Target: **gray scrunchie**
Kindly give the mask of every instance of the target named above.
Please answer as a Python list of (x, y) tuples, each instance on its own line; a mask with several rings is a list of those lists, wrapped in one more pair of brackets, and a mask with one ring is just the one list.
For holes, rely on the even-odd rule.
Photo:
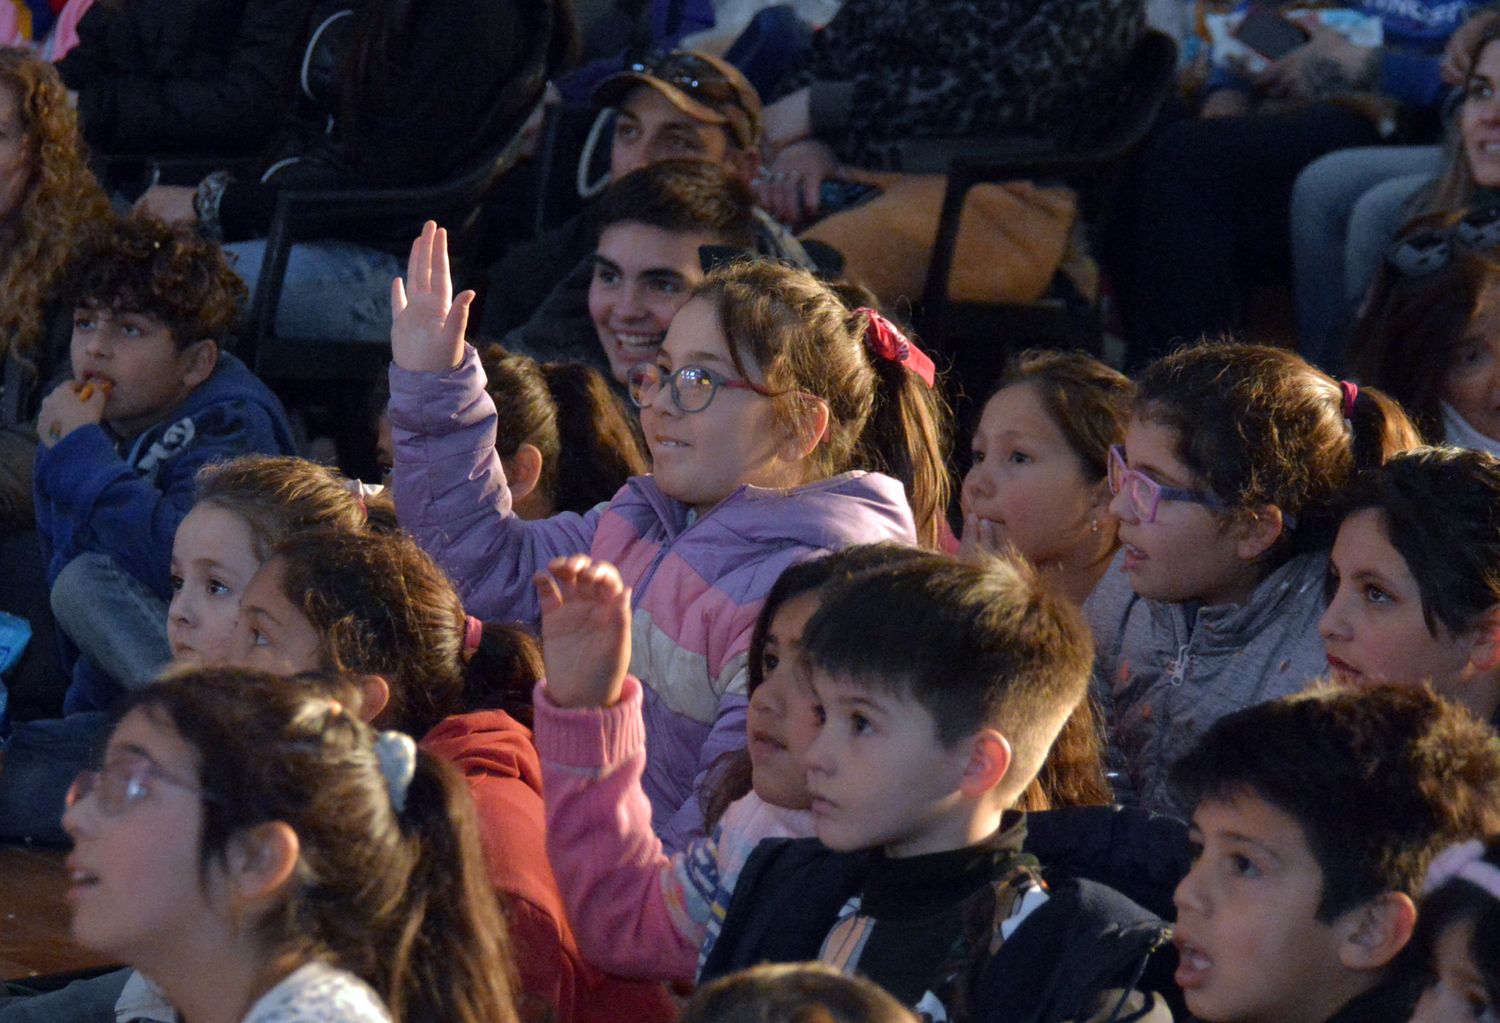
[(374, 751), (388, 790), (393, 808), (398, 815), (404, 811), (408, 790), (415, 773), (417, 758), (417, 745), (411, 737), (398, 731), (383, 731), (377, 735), (374, 744)]

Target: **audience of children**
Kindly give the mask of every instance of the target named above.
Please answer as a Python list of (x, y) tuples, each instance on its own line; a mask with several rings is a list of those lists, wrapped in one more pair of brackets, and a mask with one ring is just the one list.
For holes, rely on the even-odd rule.
[(540, 615), (530, 576), (557, 556), (584, 552), (619, 565), (636, 591), (632, 665), (644, 686), (648, 759), (644, 780), (658, 834), (673, 851), (703, 831), (698, 795), (709, 767), (723, 752), (744, 744), (746, 648), (763, 596), (782, 568), (817, 551), (882, 539), (935, 541), (946, 500), (941, 413), (932, 389), (932, 364), (877, 313), (850, 310), (807, 272), (758, 262), (740, 262), (710, 276), (674, 319), (655, 361), (636, 368), (631, 387), (653, 462), (653, 476), (635, 478), (603, 509), (526, 523), (515, 516), (494, 447), (494, 413), (476, 356), (463, 338), (471, 292), (452, 297), (443, 233), (430, 223), (414, 246), (407, 285), (395, 284), (391, 418), (395, 442), (394, 489), (399, 518), (457, 581), (471, 610), (488, 617), (535, 621)]
[(1363, 382), (1386, 391), (1403, 406), (1429, 440), (1500, 454), (1500, 416), (1496, 415), (1493, 382), (1500, 349), (1500, 264), (1495, 246), (1500, 243), (1500, 212), (1485, 208), (1469, 214), (1420, 220), (1390, 248), (1386, 261), (1372, 287), (1368, 305), (1354, 331), (1349, 352), (1350, 372)]
[[(612, 113), (610, 185), (592, 209), (534, 246), (510, 246), (485, 308), (525, 353), (465, 341), (474, 292), (455, 293), (445, 231), (427, 223), (392, 289), (388, 491), (298, 459), (278, 399), (225, 350), (246, 294), (217, 246), (186, 227), (107, 213), (55, 74), (26, 56), (0, 50), (0, 322), (0, 535), (44, 558), (45, 581), (4, 547), (0, 610), (32, 609), (12, 588), (55, 606), (69, 687), (63, 719), (18, 722), (0, 760), (0, 836), (72, 841), (70, 898), (78, 943), (129, 967), (40, 997), (0, 1000), (0, 1021), (618, 1020), (971, 1021), (1194, 1018), (1209, 1023), (1481, 1020), (1494, 1015), (1500, 862), (1500, 422), (1493, 411), (1495, 216), (1488, 178), (1500, 21), (1487, 13), (1453, 33), (1470, 0), (1407, 16), (1349, 3), (1387, 26), (1383, 49), (1359, 48), (1298, 16), (1310, 40), (1257, 82), (1267, 101), (1251, 115), (1222, 88), (1204, 106), (1221, 127), (1171, 125), (1146, 147), (1145, 179), (1187, 138), (1229, 138), (1237, 175), (1266, 172), (1228, 205), (1182, 203), (1177, 179), (1156, 178), (1171, 217), (1133, 238), (1143, 245), (1192, 220), (1203, 238), (1120, 282), (1134, 343), (1144, 321), (1236, 305), (1244, 276), (1164, 290), (1166, 277), (1252, 263), (1269, 232), (1214, 222), (1229, 206), (1281, 188), (1286, 169), (1393, 112), (1435, 109), (1437, 73), (1465, 84), (1444, 172), (1385, 261), (1349, 352), (1360, 386), (1322, 373), (1288, 350), (1225, 339), (1175, 351), (1131, 380), (1083, 353), (1022, 351), (984, 402), (957, 508), (950, 508), (948, 425), (937, 366), (855, 280), (822, 283), (787, 230), (754, 206), (752, 187), (790, 223), (814, 212), (840, 160), (896, 167), (930, 135), (1020, 130), (1061, 138), (1086, 106), (1071, 85), (1101, 89), (1138, 36), (1141, 4), (1075, 4), (990, 19), (1029, 44), (1028, 58), (915, 67), (909, 46), (973, 12), (939, 4), (888, 17), (849, 0), (769, 108), (733, 64), (686, 50), (643, 57), (593, 94)], [(276, 189), (433, 180), (491, 152), (567, 47), (567, 13), (550, 4), (488, 10), (318, 2), (296, 82), (300, 120), (261, 183), (214, 174), (197, 189), (150, 188), (144, 206), (239, 235), (268, 220)], [(306, 0), (216, 0), (158, 46), (125, 30), (162, 14), (101, 4), (113, 55), (215, 61), (187, 39), (209, 19), (284, 13), (249, 65), (218, 61), (200, 84), (247, 75), (270, 96), (290, 95), (258, 71), (295, 42)], [(389, 231), (356, 245), (300, 241), (294, 299), (312, 257), (354, 268), (359, 282), (282, 310), (282, 326), (314, 311), (338, 337), (367, 333)], [(1397, 164), (1328, 160), (1331, 195)], [(431, 114), (467, 74), (472, 111)], [(457, 146), (431, 143), (460, 120), (476, 126)], [(32, 659), (56, 653), (40, 612)], [(488, 37), (504, 25), (499, 51), (436, 36)], [(1172, 340), (1155, 330), (1129, 359)]]
[(1082, 604), (1103, 575), (1116, 548), (1118, 520), (1110, 510), (1109, 451), (1122, 443), (1134, 387), (1122, 374), (1080, 353), (1029, 351), (1018, 356), (986, 403), (972, 440), (972, 465), (964, 477), (961, 497), (964, 519), (961, 551), (1012, 549), (1055, 578), (1063, 594)]
[(1126, 793), (1148, 809), (1171, 812), (1177, 808), (1167, 788), (1167, 769), (1213, 721), (1233, 710), (1300, 690), (1327, 667), (1318, 630), (1334, 502), (1357, 469), (1377, 466), (1391, 454), (1416, 443), (1416, 434), (1399, 408), (1378, 392), (1335, 381), (1286, 349), (1217, 342), (1182, 349), (1152, 365), (1141, 379), (1123, 446), (1111, 450), (1110, 481), (1122, 550), (1086, 604), (1098, 650), (1097, 687), (1112, 699), (1112, 737), (1124, 756)]
[(1500, 829), (1500, 742), (1492, 731), (1464, 711), (1421, 688), (1381, 687), (1367, 690), (1329, 688), (1249, 708), (1218, 720), (1173, 771), (1173, 781), (1192, 820), (1193, 866), (1178, 888), (1174, 939), (1181, 958), (1176, 977), (1193, 1017), (1206, 1023), (1401, 1021), (1409, 1018), (1421, 980), (1399, 968), (1399, 957), (1411, 939), (1423, 874), (1445, 846)]
[(1500, 837), (1491, 837), (1487, 843), (1473, 838), (1447, 849), (1434, 859), (1426, 881), (1417, 929), (1411, 947), (1431, 980), (1412, 1017), (1414, 1023), (1446, 1023), (1451, 1020), (1471, 1020), (1488, 1023), (1496, 1018), (1496, 1006), (1500, 1004)]
[(1359, 473), (1341, 501), (1342, 520), (1331, 552), (1328, 606), (1319, 624), (1331, 673), (1337, 681), (1363, 686), (1378, 684), (1426, 685), (1500, 728), (1500, 460), (1484, 453), (1446, 448), (1425, 448), (1395, 456), (1382, 468)]
[(342, 701), (304, 683), (250, 672), (219, 669), (182, 673), (132, 695), (104, 753), (100, 770), (81, 773), (70, 792), (65, 824), (74, 844), (69, 860), (73, 936), (81, 945), (136, 967), (184, 1020), (384, 1022), (392, 1020), (515, 1021), (510, 940), (485, 876), (473, 811), (457, 772), (398, 731), (373, 732)]

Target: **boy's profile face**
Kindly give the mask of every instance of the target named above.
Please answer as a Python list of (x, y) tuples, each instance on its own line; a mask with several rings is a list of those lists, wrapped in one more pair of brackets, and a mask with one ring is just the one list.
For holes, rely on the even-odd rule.
[(74, 379), (81, 383), (96, 380), (109, 384), (103, 419), (122, 437), (131, 437), (156, 424), (212, 373), (216, 360), (216, 347), (213, 341), (198, 341), (179, 351), (171, 332), (162, 322), (144, 313), (112, 310), (94, 306), (75, 309), (70, 354)]
[(1206, 1023), (1321, 1023), (1376, 978), (1357, 976), (1342, 964), (1339, 953), (1354, 908), (1326, 925), (1316, 918), (1323, 891), (1323, 872), (1297, 819), (1254, 795), (1244, 794), (1225, 800), (1203, 800), (1195, 810), (1189, 836), (1196, 849), (1192, 867), (1173, 896), (1178, 912), (1174, 936), (1182, 960), (1175, 977), (1194, 1016)]
[(951, 750), (941, 744), (932, 714), (915, 700), (855, 685), (818, 670), (809, 672), (823, 722), (805, 757), (816, 836), (831, 849), (842, 852), (882, 847), (893, 858), (958, 849), (972, 843), (968, 828), (973, 810), (958, 788), (970, 758), (968, 744), (961, 741)]

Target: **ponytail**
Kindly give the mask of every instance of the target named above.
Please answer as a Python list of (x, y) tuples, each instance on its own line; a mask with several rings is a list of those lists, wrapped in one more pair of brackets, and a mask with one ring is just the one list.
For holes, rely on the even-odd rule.
[(1395, 455), (1421, 445), (1422, 439), (1417, 428), (1397, 402), (1383, 391), (1371, 387), (1358, 389), (1353, 401), (1345, 403), (1346, 415), (1353, 433), (1353, 453), (1356, 471), (1379, 468)]
[(543, 479), (552, 493), (554, 510), (585, 513), (600, 503), (608, 502), (630, 477), (648, 472), (647, 462), (631, 421), (601, 373), (592, 367), (578, 363), (546, 363), (540, 368), (557, 411), (560, 454), (550, 471), (544, 464)]
[(515, 1021), (514, 993), (518, 987), (499, 898), (487, 874), (471, 794), (452, 766), (421, 750), (399, 819), (402, 837), (413, 846), (412, 867), (402, 891), (401, 904), (390, 917), (392, 932), (387, 942), (375, 937), (374, 945), (390, 949), (385, 996), (393, 1018), (411, 1023), (486, 1023)]
[(902, 482), (913, 512), (919, 544), (938, 550), (953, 486), (944, 457), (949, 441), (949, 418), (945, 405), (935, 386), (930, 386), (902, 363), (873, 356), (876, 384), (874, 406), (859, 440), (856, 465), (885, 473)]
[(774, 398), (779, 425), (795, 436), (808, 394), (828, 404), (828, 428), (810, 457), (809, 478), (821, 478), (856, 469), (887, 472), (904, 485), (922, 542), (937, 547), (951, 488), (943, 455), (948, 437), (948, 414), (939, 396), (913, 368), (931, 373), (931, 361), (880, 317), (896, 355), (876, 357), (866, 339), (873, 316), (869, 309), (851, 311), (838, 294), (807, 271), (750, 259), (732, 263), (712, 272), (694, 294), (712, 304), (736, 370), (745, 377), (749, 358), (761, 369)]
[(533, 720), (533, 691), (545, 673), (540, 647), (534, 638), (519, 626), (490, 622), (483, 625), (479, 646), (468, 657), (464, 672), (465, 707), (470, 710), (489, 709), (503, 710), (529, 728)]

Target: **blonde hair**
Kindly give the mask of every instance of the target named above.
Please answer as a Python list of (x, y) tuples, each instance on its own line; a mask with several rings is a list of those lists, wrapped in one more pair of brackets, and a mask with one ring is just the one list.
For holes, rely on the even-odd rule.
[(21, 204), (0, 230), (0, 356), (12, 352), (27, 364), (44, 331), (43, 308), (57, 292), (68, 262), (85, 226), (109, 214), (108, 199), (89, 169), (76, 114), (67, 100), (67, 90), (53, 67), (23, 50), (0, 47), (0, 82), (14, 90), (20, 129), (33, 165)]

